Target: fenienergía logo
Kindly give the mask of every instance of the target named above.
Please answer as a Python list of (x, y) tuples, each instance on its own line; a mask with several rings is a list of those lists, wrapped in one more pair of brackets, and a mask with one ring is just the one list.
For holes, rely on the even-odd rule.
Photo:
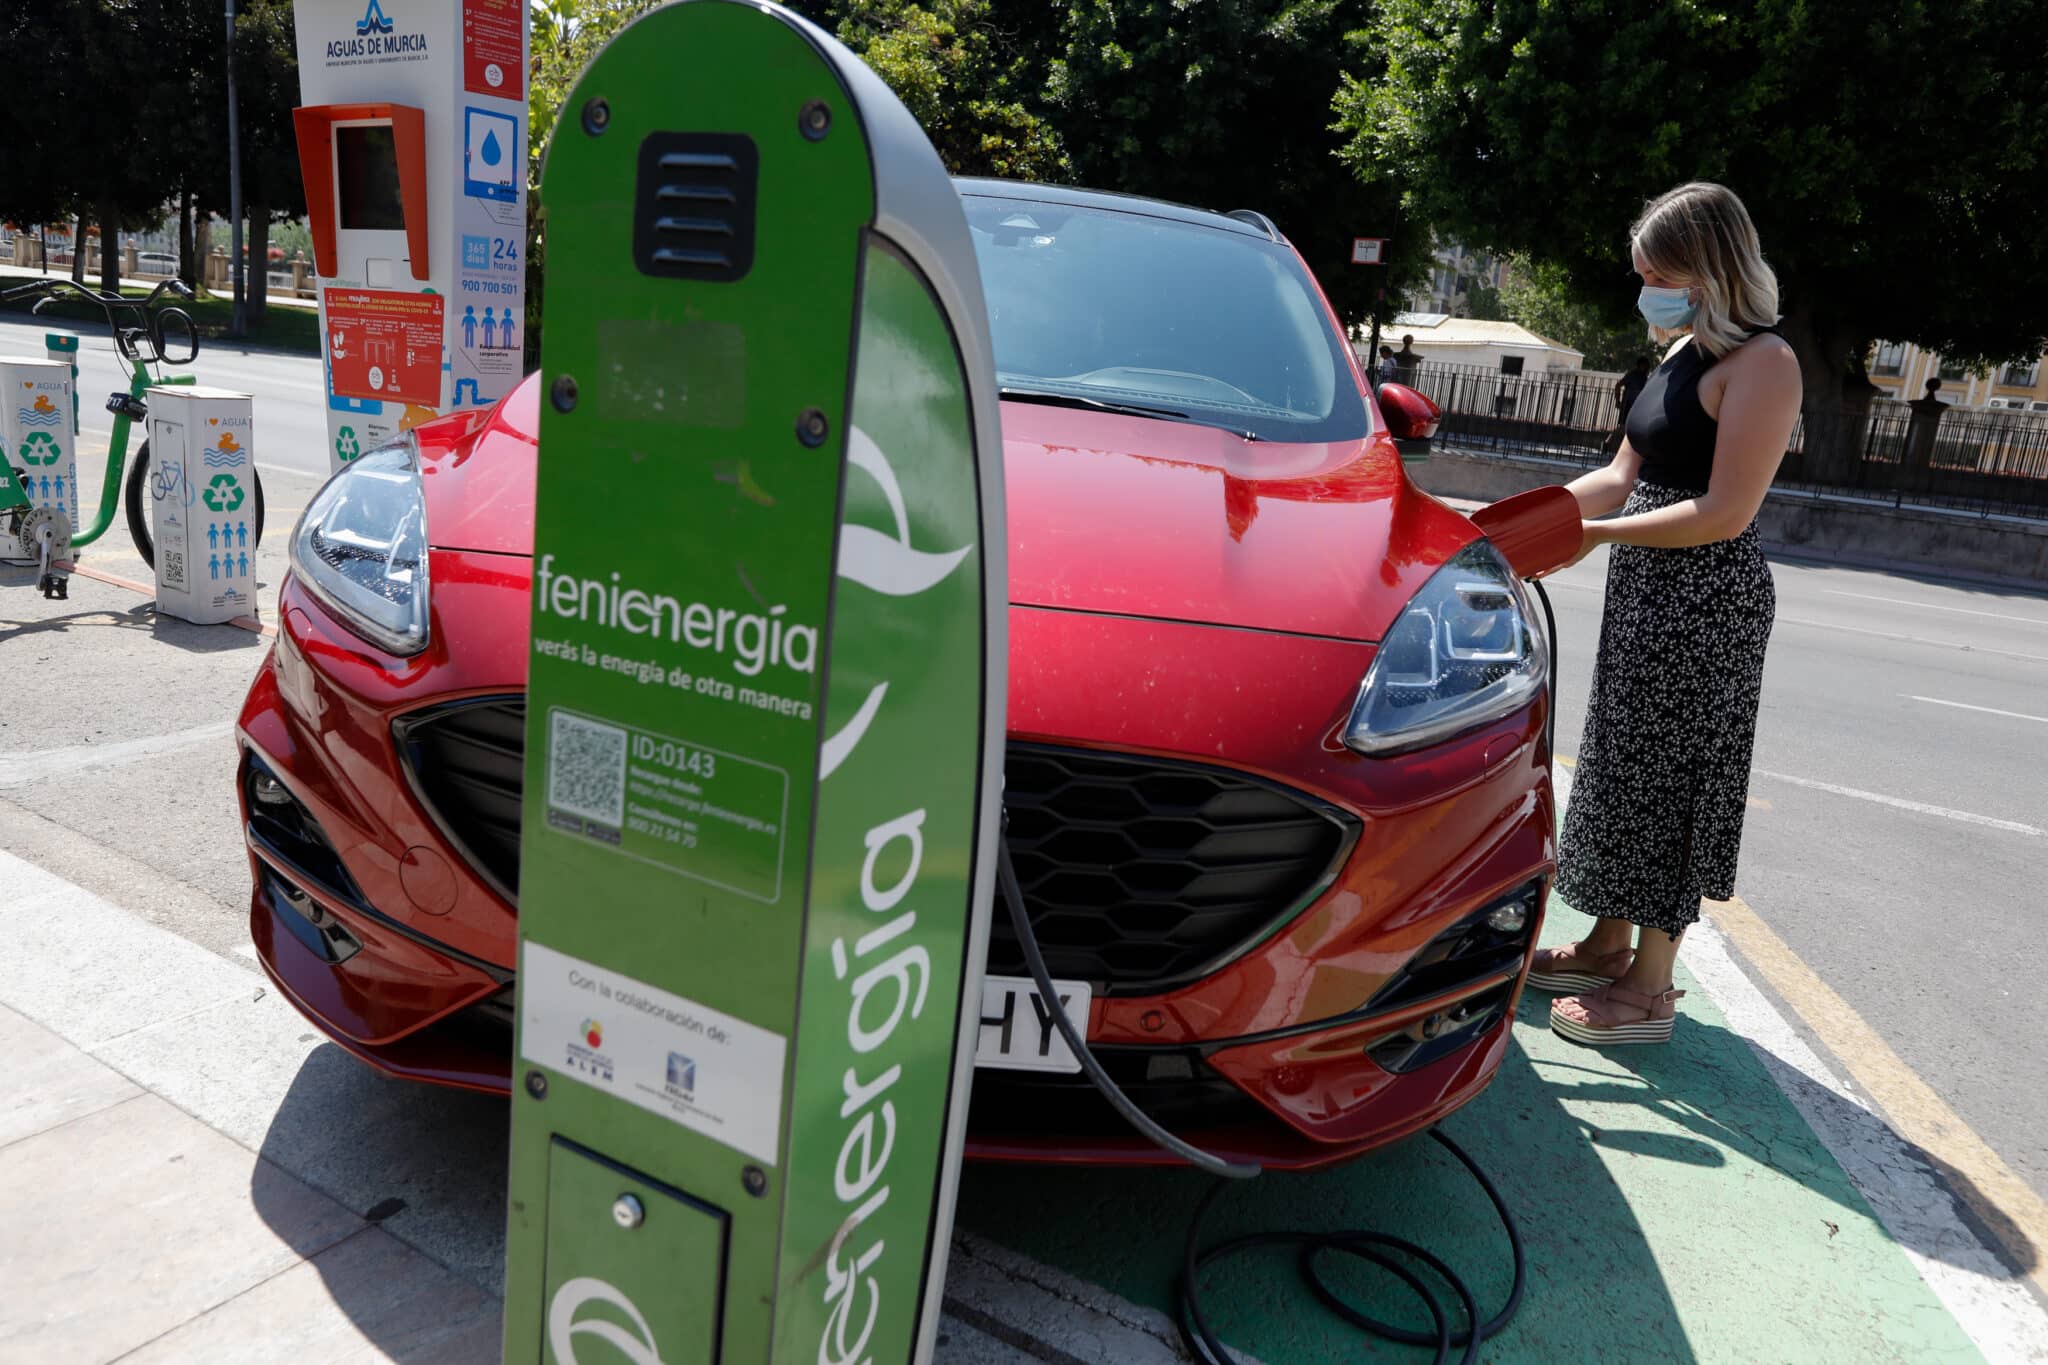
[[(848, 458), (853, 466), (867, 473), (880, 488), (894, 522), (893, 534), (850, 523), (842, 525), (837, 576), (892, 597), (917, 596), (942, 582), (975, 549), (972, 543), (952, 551), (928, 552), (913, 547), (906, 504), (897, 477), (884, 451), (857, 425), (849, 431)], [(822, 745), (819, 778), (822, 782), (847, 758), (873, 721), (889, 688), (887, 682), (877, 683), (847, 725)]]
[[(550, 1302), (547, 1325), (549, 1346), (559, 1365), (578, 1365), (575, 1337), (592, 1335), (607, 1344), (633, 1365), (663, 1365), (651, 1327), (639, 1309), (619, 1289), (596, 1277), (577, 1277), (564, 1283)], [(607, 1304), (623, 1313), (632, 1323), (631, 1330), (607, 1317), (591, 1316), (578, 1319), (578, 1311), (591, 1302)]]

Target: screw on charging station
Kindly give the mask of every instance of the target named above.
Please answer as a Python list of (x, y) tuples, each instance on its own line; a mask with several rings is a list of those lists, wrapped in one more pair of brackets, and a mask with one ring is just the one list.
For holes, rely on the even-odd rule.
[(743, 1170), (742, 1176), (743, 1186), (749, 1194), (757, 1198), (765, 1196), (768, 1186), (768, 1178), (764, 1170), (756, 1165), (748, 1165)]
[(800, 112), (798, 123), (799, 130), (806, 139), (814, 142), (821, 141), (828, 135), (832, 120), (831, 112), (823, 101), (814, 100), (804, 106)]
[(578, 384), (571, 376), (565, 374), (557, 377), (551, 387), (551, 400), (559, 412), (568, 413), (576, 407), (578, 399)]
[(829, 432), (829, 423), (822, 411), (815, 408), (805, 410), (799, 417), (796, 428), (798, 438), (804, 446), (814, 448), (821, 446), (825, 441)]
[(545, 1099), (548, 1088), (548, 1082), (545, 1074), (537, 1069), (529, 1070), (525, 1078), (525, 1087), (528, 1093), (536, 1100)]
[(586, 133), (594, 137), (602, 135), (608, 128), (610, 117), (608, 102), (601, 98), (594, 98), (586, 102), (582, 111), (581, 122)]

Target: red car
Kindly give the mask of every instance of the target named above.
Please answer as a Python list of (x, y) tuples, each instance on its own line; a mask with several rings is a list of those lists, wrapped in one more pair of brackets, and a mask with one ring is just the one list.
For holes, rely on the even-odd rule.
[[(1470, 522), (1409, 484), (1393, 429), (1424, 436), (1434, 410), (1394, 386), (1376, 402), (1314, 278), (1270, 221), (1117, 196), (979, 181), (959, 183), (982, 268), (1000, 378), (1010, 540), (1008, 840), (1053, 975), (1089, 986), (1088, 1038), (1114, 1077), (1159, 1120), (1211, 1150), (1283, 1168), (1325, 1165), (1420, 1130), (1475, 1097), (1498, 1070), (1554, 865), (1545, 644), (1520, 583)], [(240, 787), (251, 859), (253, 941), (272, 980), (329, 1038), (394, 1077), (503, 1092), (509, 1081), (538, 387), (532, 376), (494, 410), (431, 422), (331, 479), (295, 530), (277, 641), (240, 714)], [(985, 1159), (1167, 1161), (1125, 1127), (1029, 1014), (1022, 958), (999, 905), (968, 1149)]]

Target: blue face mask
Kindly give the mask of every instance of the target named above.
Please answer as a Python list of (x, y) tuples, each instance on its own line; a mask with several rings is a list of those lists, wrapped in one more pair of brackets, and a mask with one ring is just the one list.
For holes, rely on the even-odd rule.
[(1684, 288), (1661, 288), (1644, 285), (1639, 295), (1638, 308), (1650, 325), (1661, 330), (1677, 330), (1689, 324), (1696, 314), (1697, 306), (1689, 299), (1689, 290)]

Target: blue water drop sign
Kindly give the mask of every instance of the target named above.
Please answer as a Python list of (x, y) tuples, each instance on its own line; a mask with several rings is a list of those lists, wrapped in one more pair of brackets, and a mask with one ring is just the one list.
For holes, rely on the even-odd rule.
[(512, 204), (517, 200), (517, 177), (521, 172), (519, 120), (517, 116), (468, 106), (465, 110), (464, 161), (464, 194), (468, 197)]

